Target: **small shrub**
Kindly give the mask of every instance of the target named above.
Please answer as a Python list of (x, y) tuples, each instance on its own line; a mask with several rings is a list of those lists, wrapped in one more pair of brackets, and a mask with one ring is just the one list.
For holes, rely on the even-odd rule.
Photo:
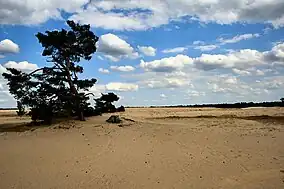
[(123, 106), (121, 106), (117, 108), (116, 111), (119, 112), (125, 112), (125, 107)]
[(101, 98), (95, 99), (96, 103), (95, 109), (101, 112), (102, 113), (113, 113), (117, 111), (116, 107), (112, 104), (114, 102), (119, 100), (119, 97), (113, 93), (110, 93), (106, 94), (102, 94)]
[(106, 120), (106, 122), (111, 123), (121, 123), (122, 121), (118, 115), (113, 115), (109, 117), (110, 118)]

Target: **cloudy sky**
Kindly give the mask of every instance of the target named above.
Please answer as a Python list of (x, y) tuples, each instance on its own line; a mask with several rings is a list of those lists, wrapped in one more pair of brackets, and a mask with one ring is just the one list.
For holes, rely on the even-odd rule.
[[(284, 0), (103, 0), (6, 0), (0, 2), (0, 73), (6, 72), (6, 68), (13, 67), (28, 72), (40, 67), (48, 65), (41, 55), (42, 49), (35, 36), (37, 32), (56, 29), (67, 28), (65, 21), (71, 19), (83, 24), (90, 24), (94, 33), (100, 37), (98, 48), (91, 61), (82, 63), (85, 69), (82, 78), (97, 77), (98, 83), (90, 90), (98, 95), (102, 92), (113, 91), (121, 97), (120, 104), (136, 106), (141, 105), (163, 105), (252, 101), (267, 101), (278, 100), (284, 96)], [(15, 102), (9, 92), (5, 80), (0, 75), (0, 107), (15, 107)]]

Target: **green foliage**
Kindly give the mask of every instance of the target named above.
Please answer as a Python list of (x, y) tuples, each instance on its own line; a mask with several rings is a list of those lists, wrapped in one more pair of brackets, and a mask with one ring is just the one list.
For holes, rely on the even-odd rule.
[(106, 102), (107, 103), (111, 103), (119, 100), (119, 98), (116, 94), (112, 93), (107, 93), (109, 94), (102, 94), (102, 97), (101, 95), (100, 100)]
[(86, 60), (90, 60), (92, 58), (92, 54), (96, 51), (96, 44), (99, 38), (90, 30), (90, 25), (80, 25), (73, 22), (75, 21), (67, 21), (67, 23), (71, 29), (71, 31), (67, 31), (63, 29), (60, 31), (54, 30), (56, 31), (46, 31), (45, 34), (39, 33), (35, 35), (44, 48), (42, 55), (50, 57), (52, 61), (59, 63), (67, 62), (71, 61), (72, 66), (69, 68), (78, 72), (82, 71), (82, 67), (78, 66), (75, 66), (74, 62), (80, 62), (81, 57)]
[(17, 101), (17, 107), (18, 109), (17, 114), (18, 116), (22, 116), (26, 114), (25, 108), (24, 107), (20, 101)]
[(77, 65), (82, 59), (89, 60), (92, 58), (92, 54), (96, 51), (96, 44), (98, 41), (98, 37), (91, 31), (89, 25), (81, 25), (77, 24), (72, 21), (67, 21), (67, 23), (71, 29), (69, 32), (63, 29), (60, 31), (46, 31), (45, 34), (41, 33), (35, 34), (44, 49), (43, 50), (42, 55), (47, 57), (47, 61), (53, 63), (53, 67), (44, 67), (29, 73), (22, 72), (13, 68), (7, 68), (8, 72), (3, 74), (4, 78), (8, 80), (9, 90), (12, 95), (22, 104), (31, 108), (31, 116), (33, 120), (43, 120), (50, 124), (52, 117), (71, 116), (77, 115), (80, 120), (84, 120), (84, 112), (90, 112), (90, 104), (86, 101), (90, 100), (88, 95), (90, 95), (80, 91), (86, 91), (95, 84), (97, 80), (93, 78), (83, 80), (79, 79), (78, 74), (83, 73), (83, 66)]
[(284, 98), (281, 98), (280, 100), (283, 104), (284, 102)]
[(117, 108), (116, 111), (119, 112), (125, 112), (125, 107), (123, 106), (121, 106)]
[(102, 94), (101, 98), (95, 99), (96, 104), (95, 108), (102, 113), (115, 112), (116, 112), (116, 108), (115, 107), (112, 103), (119, 100), (119, 97), (113, 93), (110, 93), (106, 94)]

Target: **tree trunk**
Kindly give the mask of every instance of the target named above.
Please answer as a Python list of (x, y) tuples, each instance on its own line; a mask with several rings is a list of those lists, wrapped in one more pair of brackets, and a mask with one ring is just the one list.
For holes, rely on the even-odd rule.
[(85, 117), (84, 116), (83, 111), (80, 107), (80, 101), (79, 97), (78, 92), (73, 82), (71, 77), (69, 68), (70, 66), (70, 62), (68, 61), (67, 60), (67, 64), (66, 68), (68, 83), (72, 94), (74, 95), (76, 108), (76, 112), (79, 120), (81, 121), (85, 121)]

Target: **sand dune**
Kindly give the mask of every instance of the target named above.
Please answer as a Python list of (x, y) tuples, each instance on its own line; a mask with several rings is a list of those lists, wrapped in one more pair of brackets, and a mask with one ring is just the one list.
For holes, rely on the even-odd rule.
[(109, 124), (104, 121), (111, 115), (106, 114), (102, 116), (92, 117), (85, 122), (71, 121), (59, 123), (51, 127), (42, 127), (38, 128), (25, 126), (29, 119), (15, 117), (13, 112), (0, 112), (0, 188), (48, 189), (79, 188), (113, 188), (117, 189), (134, 188), (173, 188), (224, 189), (257, 189), (261, 188), (270, 189), (284, 189), (284, 108), (248, 109), (185, 108), (130, 108), (119, 116), (126, 118), (120, 127), (115, 124)]

